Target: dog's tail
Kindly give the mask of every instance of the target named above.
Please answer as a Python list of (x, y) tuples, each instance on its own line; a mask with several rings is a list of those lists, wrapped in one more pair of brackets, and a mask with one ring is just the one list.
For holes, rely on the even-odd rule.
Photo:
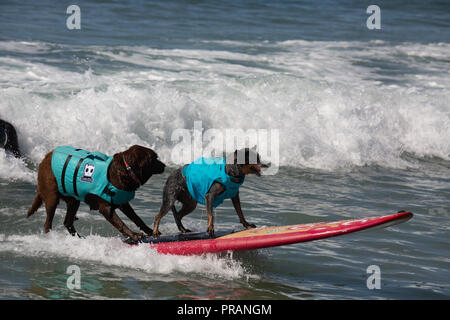
[(34, 200), (31, 206), (28, 211), (27, 215), (27, 219), (29, 217), (37, 211), (41, 205), (42, 205), (43, 201), (40, 195), (39, 190), (36, 193), (35, 199)]

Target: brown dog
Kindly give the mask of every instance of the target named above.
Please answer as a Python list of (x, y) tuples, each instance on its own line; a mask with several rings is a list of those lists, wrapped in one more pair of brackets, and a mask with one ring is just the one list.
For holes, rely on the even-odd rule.
[[(161, 174), (164, 170), (165, 164), (158, 160), (157, 154), (152, 150), (138, 145), (134, 145), (124, 152), (117, 153), (110, 157), (97, 152), (92, 153), (87, 151), (70, 147), (60, 147), (47, 154), (39, 166), (38, 175), (38, 184), (36, 196), (28, 212), (28, 218), (44, 203), (46, 208), (47, 217), (44, 227), (46, 234), (52, 227), (52, 222), (59, 200), (63, 199), (67, 205), (67, 210), (64, 225), (72, 235), (77, 234), (73, 224), (78, 209), (81, 201), (87, 202), (91, 210), (99, 210), (108, 221), (125, 236), (129, 237), (135, 241), (140, 239), (144, 234), (131, 231), (122, 221), (114, 211), (117, 207), (146, 234), (152, 234), (152, 230), (139, 218), (130, 205), (128, 201), (134, 197), (134, 191), (147, 182), (153, 174)], [(101, 179), (105, 180), (106, 188), (101, 183), (96, 194), (83, 190), (85, 184), (98, 185)], [(57, 168), (58, 156), (63, 159), (62, 174), (58, 173)], [(103, 169), (104, 178), (99, 176)], [(119, 198), (122, 194), (126, 197)], [(83, 164), (84, 168), (79, 167)]]

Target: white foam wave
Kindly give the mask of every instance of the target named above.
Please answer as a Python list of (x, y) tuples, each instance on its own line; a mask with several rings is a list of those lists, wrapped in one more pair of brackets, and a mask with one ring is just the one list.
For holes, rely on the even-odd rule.
[(254, 276), (247, 272), (240, 262), (229, 257), (221, 257), (214, 254), (198, 256), (184, 256), (162, 255), (151, 249), (145, 244), (137, 246), (130, 246), (125, 244), (118, 238), (107, 238), (96, 235), (90, 235), (83, 239), (71, 236), (64, 232), (53, 231), (47, 234), (33, 235), (10, 235), (0, 234), (0, 251), (14, 252), (22, 255), (38, 257), (42, 259), (56, 257), (74, 259), (78, 261), (90, 261), (110, 266), (123, 267), (152, 274), (169, 275), (173, 273), (191, 274), (195, 273), (210, 277), (218, 277), (226, 279), (237, 279)]
[(11, 181), (26, 181), (32, 183), (36, 181), (37, 176), (36, 172), (29, 169), (24, 162), (23, 159), (18, 159), (8, 154), (2, 149), (0, 149), (0, 177), (6, 180)]
[[(68, 144), (113, 154), (135, 144), (147, 145), (156, 149), (163, 161), (171, 163), (171, 151), (176, 142), (170, 141), (173, 131), (180, 128), (192, 129), (194, 121), (201, 120), (204, 128), (280, 129), (280, 165), (330, 169), (345, 166), (375, 164), (392, 167), (411, 166), (400, 156), (405, 150), (420, 156), (436, 156), (450, 160), (450, 81), (446, 57), (450, 44), (406, 44), (392, 45), (379, 40), (367, 43), (351, 42), (322, 42), (294, 40), (277, 43), (262, 42), (254, 43), (222, 42), (218, 50), (167, 50), (144, 47), (83, 47), (83, 49), (115, 66), (114, 71), (92, 61), (84, 71), (65, 69), (38, 60), (13, 57), (14, 51), (47, 52), (49, 58), (55, 50), (76, 53), (81, 48), (37, 43), (17, 44), (9, 42), (2, 49), (12, 51), (11, 56), (0, 57), (0, 83), (4, 89), (0, 94), (0, 116), (16, 125), (20, 143), (26, 154), (37, 163), (55, 146)], [(9, 178), (7, 164), (0, 166), (0, 177)], [(389, 74), (390, 68), (398, 68)], [(249, 48), (258, 53), (249, 53)]]

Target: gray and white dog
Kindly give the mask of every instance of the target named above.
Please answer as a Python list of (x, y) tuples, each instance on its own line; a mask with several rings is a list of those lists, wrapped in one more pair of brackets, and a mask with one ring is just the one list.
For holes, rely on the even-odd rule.
[[(247, 229), (257, 227), (245, 220), (241, 207), (239, 195), (239, 188), (244, 181), (245, 175), (254, 174), (261, 177), (261, 169), (269, 166), (261, 163), (259, 154), (252, 149), (244, 148), (233, 153), (233, 161), (226, 162), (226, 158), (210, 158), (200, 163), (196, 160), (190, 164), (178, 169), (171, 173), (167, 180), (163, 190), (163, 201), (159, 213), (155, 219), (153, 232), (153, 236), (160, 236), (159, 224), (162, 217), (172, 210), (178, 229), (183, 233), (191, 231), (182, 226), (181, 219), (188, 214), (195, 210), (198, 202), (205, 204), (208, 218), (208, 226), (207, 231), (212, 238), (214, 233), (213, 208), (221, 204), (224, 199), (230, 198), (242, 225)], [(177, 211), (175, 207), (175, 201), (179, 200), (182, 204), (181, 210)], [(207, 161), (212, 159), (221, 160), (218, 162), (208, 163)]]

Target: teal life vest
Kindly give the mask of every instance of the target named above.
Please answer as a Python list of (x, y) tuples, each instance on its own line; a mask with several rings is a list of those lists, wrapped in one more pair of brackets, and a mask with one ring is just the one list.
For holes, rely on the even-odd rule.
[(108, 156), (99, 152), (92, 152), (68, 146), (56, 147), (53, 152), (51, 164), (52, 170), (56, 178), (59, 192), (64, 195), (73, 197), (80, 201), (85, 201), (86, 194), (93, 194), (100, 197), (109, 203), (114, 205), (118, 205), (126, 203), (132, 200), (135, 195), (135, 191), (127, 191), (117, 188), (108, 180), (107, 175), (109, 166), (113, 159), (113, 156)]
[(238, 182), (232, 182), (237, 179), (229, 176), (225, 171), (225, 158), (205, 158), (201, 157), (196, 160), (182, 169), (182, 173), (186, 180), (188, 189), (193, 199), (202, 204), (206, 204), (205, 197), (211, 186), (215, 182), (219, 182), (225, 187), (225, 191), (220, 194), (215, 196), (213, 206), (214, 208), (221, 204), (226, 199), (235, 197), (239, 191), (239, 187), (243, 184), (245, 177), (244, 175)]

